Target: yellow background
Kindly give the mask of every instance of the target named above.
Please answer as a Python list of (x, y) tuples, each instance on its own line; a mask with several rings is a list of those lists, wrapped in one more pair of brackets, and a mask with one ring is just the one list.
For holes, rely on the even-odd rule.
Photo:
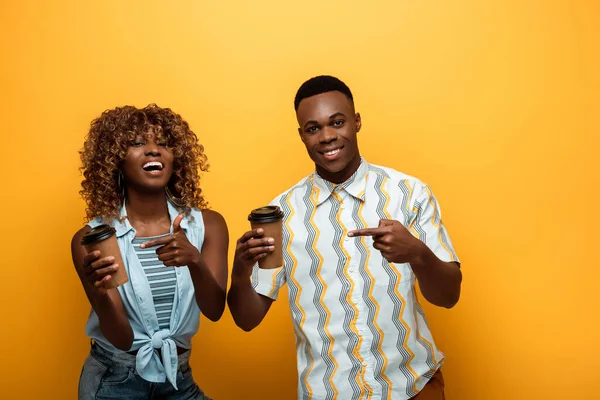
[[(12, 1), (0, 4), (0, 110), (2, 175), (0, 397), (7, 399), (74, 399), (80, 370), (90, 345), (83, 331), (89, 308), (70, 260), (69, 240), (83, 222), (78, 153), (90, 121), (107, 108), (128, 104), (144, 106), (152, 101), (183, 114), (204, 144), (213, 169), (202, 180), (209, 201), (228, 221), (232, 242), (247, 228), (247, 211), (264, 204), (313, 170), (297, 135), (292, 102), (296, 89), (306, 78), (323, 73), (337, 75), (350, 85), (363, 118), (360, 145), (365, 159), (415, 175), (431, 185), (440, 202), (449, 231), (463, 263), (464, 277), (462, 301), (452, 310), (425, 308), (438, 344), (446, 354), (447, 397), (451, 400), (599, 399), (598, 241), (600, 66), (600, 3), (596, 1), (466, 1), (217, 1)], [(200, 334), (195, 337), (192, 364), (196, 380), (208, 394), (218, 399), (293, 399), (296, 393), (295, 350), (285, 291), (261, 326), (248, 335), (235, 327), (228, 310), (218, 324), (202, 319)]]

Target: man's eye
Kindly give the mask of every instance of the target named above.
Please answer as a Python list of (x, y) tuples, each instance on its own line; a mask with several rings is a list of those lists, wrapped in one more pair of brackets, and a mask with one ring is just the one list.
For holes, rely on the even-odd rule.
[(339, 127), (344, 125), (345, 121), (343, 120), (335, 120), (333, 123), (334, 126)]
[(312, 126), (308, 128), (307, 131), (307, 132), (312, 133), (316, 132), (318, 128), (317, 126)]

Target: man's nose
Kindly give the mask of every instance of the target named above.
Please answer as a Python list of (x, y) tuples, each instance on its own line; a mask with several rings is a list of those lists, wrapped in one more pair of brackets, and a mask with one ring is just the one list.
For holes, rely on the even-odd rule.
[(337, 131), (332, 127), (327, 126), (322, 129), (319, 139), (321, 143), (329, 143), (334, 140), (337, 139)]

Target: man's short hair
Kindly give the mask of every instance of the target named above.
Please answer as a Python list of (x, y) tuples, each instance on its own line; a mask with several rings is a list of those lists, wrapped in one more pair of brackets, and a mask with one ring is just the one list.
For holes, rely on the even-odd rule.
[(339, 79), (335, 77), (326, 75), (320, 75), (312, 78), (303, 83), (300, 88), (299, 88), (295, 97), (294, 104), (295, 110), (297, 111), (300, 103), (303, 99), (324, 93), (334, 91), (338, 91), (342, 93), (353, 103), (353, 96), (351, 91), (347, 85)]

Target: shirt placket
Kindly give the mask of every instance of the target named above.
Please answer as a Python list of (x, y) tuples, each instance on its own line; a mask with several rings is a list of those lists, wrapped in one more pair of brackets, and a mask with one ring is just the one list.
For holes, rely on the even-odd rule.
[(355, 325), (357, 338), (360, 347), (358, 352), (362, 358), (359, 373), (359, 378), (364, 394), (363, 398), (370, 398), (371, 393), (368, 388), (374, 388), (370, 378), (373, 374), (372, 368), (373, 362), (371, 354), (369, 350), (372, 340), (367, 323), (368, 310), (365, 302), (362, 297), (363, 289), (363, 281), (360, 275), (360, 267), (361, 255), (359, 250), (354, 241), (361, 238), (352, 238), (347, 236), (347, 232), (358, 228), (353, 215), (355, 206), (354, 202), (361, 201), (353, 197), (346, 191), (342, 189), (338, 191), (336, 197), (340, 203), (340, 218), (345, 228), (343, 245), (346, 252), (350, 258), (348, 264), (348, 273), (353, 282), (353, 290), (351, 299), (358, 312)]

